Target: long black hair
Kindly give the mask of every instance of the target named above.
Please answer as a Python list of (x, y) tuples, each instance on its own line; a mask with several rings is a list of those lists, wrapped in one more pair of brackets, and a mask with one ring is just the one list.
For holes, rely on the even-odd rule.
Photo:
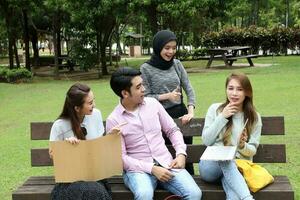
[(58, 118), (63, 119), (69, 119), (71, 123), (71, 126), (74, 133), (77, 138), (83, 140), (85, 139), (85, 135), (82, 130), (80, 124), (81, 123), (79, 117), (76, 112), (75, 107), (76, 106), (81, 108), (83, 105), (85, 101), (85, 99), (91, 90), (89, 86), (79, 83), (75, 83), (77, 84), (72, 85), (68, 91), (66, 95), (64, 106), (62, 111)]

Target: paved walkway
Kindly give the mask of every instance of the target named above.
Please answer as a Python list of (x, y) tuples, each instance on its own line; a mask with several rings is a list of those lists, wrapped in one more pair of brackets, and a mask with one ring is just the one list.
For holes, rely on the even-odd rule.
[[(186, 71), (189, 73), (203, 73), (217, 71), (224, 70), (241, 69), (246, 68), (250, 68), (250, 67), (248, 63), (234, 63), (232, 66), (228, 67), (224, 66), (224, 64), (220, 65), (216, 65), (212, 66), (208, 69), (204, 67), (205, 68), (199, 68), (195, 67), (191, 68), (186, 68)], [(271, 64), (262, 64), (256, 63), (258, 64), (255, 64), (254, 68), (257, 67), (270, 67), (273, 65)]]
[[(60, 70), (59, 75), (60, 73), (60, 79), (69, 80), (83, 80), (98, 79), (99, 77), (99, 71), (96, 69), (90, 69), (88, 72), (82, 71), (77, 68), (75, 71), (68, 71), (67, 69), (63, 70)], [(250, 68), (248, 63), (237, 63), (230, 67), (226, 67), (223, 65), (215, 65), (208, 69), (204, 67), (199, 68), (201, 67), (186, 68), (187, 73), (199, 73), (216, 72), (222, 70), (228, 70), (237, 69)], [(54, 68), (49, 66), (47, 67), (41, 67), (33, 69), (33, 71), (36, 76), (43, 77), (54, 77)], [(255, 67), (269, 67), (273, 65), (271, 64), (255, 64), (254, 68)]]

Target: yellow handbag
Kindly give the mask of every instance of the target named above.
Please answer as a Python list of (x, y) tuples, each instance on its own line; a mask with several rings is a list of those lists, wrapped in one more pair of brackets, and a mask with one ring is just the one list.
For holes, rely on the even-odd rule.
[(249, 188), (252, 192), (256, 192), (274, 181), (274, 179), (272, 175), (264, 168), (263, 167), (248, 160), (240, 159), (235, 159), (236, 163), (239, 170), (243, 175), (247, 184)]

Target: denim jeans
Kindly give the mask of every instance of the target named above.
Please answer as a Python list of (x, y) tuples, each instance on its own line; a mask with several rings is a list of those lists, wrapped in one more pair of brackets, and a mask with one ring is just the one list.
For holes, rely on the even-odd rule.
[(177, 172), (171, 171), (175, 175), (172, 179), (167, 182), (160, 182), (154, 175), (146, 173), (130, 172), (124, 172), (123, 176), (125, 185), (133, 192), (135, 200), (152, 200), (154, 195), (154, 189), (158, 186), (174, 194), (181, 196), (185, 200), (200, 200), (202, 195), (201, 190), (195, 182), (191, 175), (184, 169)]
[(253, 198), (249, 190), (244, 178), (238, 170), (238, 169), (234, 161), (207, 161), (201, 160), (199, 163), (199, 167), (200, 175), (203, 180), (207, 182), (216, 182), (221, 181), (223, 186), (223, 188), (226, 194), (226, 199), (229, 200), (253, 200)]

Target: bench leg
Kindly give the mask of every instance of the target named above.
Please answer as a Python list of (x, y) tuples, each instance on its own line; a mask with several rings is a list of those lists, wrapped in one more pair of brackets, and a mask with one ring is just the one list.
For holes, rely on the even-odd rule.
[(228, 61), (225, 54), (222, 54), (222, 57), (224, 61), (226, 67), (228, 67), (232, 65), (232, 63), (228, 63)]
[(211, 65), (214, 57), (214, 55), (211, 55), (206, 67), (206, 68), (210, 68)]
[(254, 66), (253, 62), (252, 62), (251, 58), (247, 58), (248, 62), (250, 65), (250, 66)]

